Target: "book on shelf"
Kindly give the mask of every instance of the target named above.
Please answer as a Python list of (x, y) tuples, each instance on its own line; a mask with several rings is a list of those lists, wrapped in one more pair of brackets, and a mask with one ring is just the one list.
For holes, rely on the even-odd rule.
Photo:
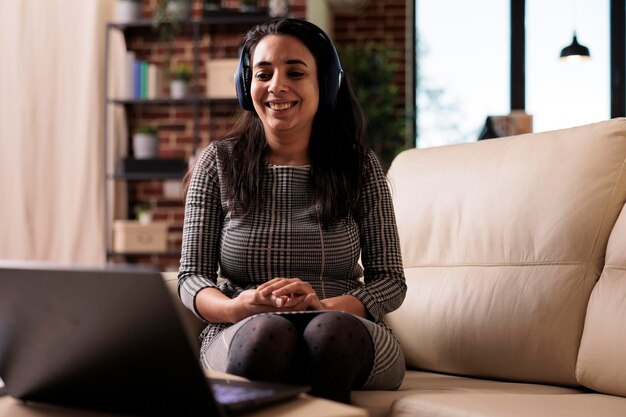
[(147, 68), (147, 99), (153, 99), (161, 96), (162, 88), (162, 72), (160, 68), (156, 64), (150, 63)]
[(147, 98), (147, 70), (148, 64), (147, 62), (142, 60), (140, 63), (141, 72), (140, 77), (140, 97), (136, 97), (144, 99)]
[(125, 56), (124, 63), (123, 73), (122, 78), (122, 91), (123, 89), (122, 96), (124, 98), (133, 98), (134, 94), (134, 86), (133, 82), (134, 76), (134, 64), (136, 59), (136, 55), (134, 51), (127, 51)]
[(135, 60), (133, 67), (133, 94), (132, 98), (138, 99), (141, 98), (141, 60)]

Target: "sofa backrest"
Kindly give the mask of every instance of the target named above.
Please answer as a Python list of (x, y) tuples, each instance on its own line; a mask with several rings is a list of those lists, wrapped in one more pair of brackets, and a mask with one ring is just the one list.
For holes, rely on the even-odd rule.
[[(576, 371), (579, 383), (597, 391), (626, 397), (626, 209), (623, 209), (609, 239), (606, 256), (605, 265), (600, 279), (593, 289), (588, 307)], [(621, 180), (626, 182), (626, 177)]]
[(457, 145), (405, 151), (393, 161), (389, 175), (397, 218), (408, 289), (404, 305), (387, 318), (404, 349), (408, 366), (448, 373), (534, 382), (576, 385), (575, 367), (589, 295), (603, 268), (607, 240), (625, 200), (624, 163), (626, 156), (626, 119), (615, 120), (563, 130)]

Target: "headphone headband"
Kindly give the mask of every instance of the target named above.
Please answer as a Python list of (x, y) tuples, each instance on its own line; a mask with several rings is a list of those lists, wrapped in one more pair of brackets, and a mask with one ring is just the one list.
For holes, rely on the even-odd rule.
[[(290, 18), (282, 18), (263, 23), (252, 29), (249, 33), (275, 24), (278, 28), (274, 31), (266, 30), (267, 34), (290, 35), (300, 39), (310, 49), (317, 36), (321, 37), (328, 54), (328, 67), (324, 77), (320, 77), (320, 69), (318, 66), (318, 73), (320, 88), (320, 93), (323, 93), (324, 105), (328, 110), (333, 110), (336, 104), (337, 94), (343, 80), (343, 72), (337, 51), (332, 41), (323, 30), (314, 24), (305, 20)], [(235, 83), (238, 101), (241, 107), (247, 111), (253, 111), (254, 109), (250, 91), (252, 78), (252, 72), (250, 66), (250, 52), (245, 43), (241, 49), (239, 63), (235, 75)], [(287, 27), (285, 31), (280, 30)]]

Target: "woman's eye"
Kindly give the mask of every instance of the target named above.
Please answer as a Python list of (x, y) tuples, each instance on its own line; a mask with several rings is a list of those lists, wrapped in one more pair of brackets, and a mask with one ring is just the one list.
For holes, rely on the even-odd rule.
[(305, 75), (303, 74), (305, 73), (298, 71), (292, 71), (288, 74), (293, 78), (299, 78)]
[(264, 81), (271, 79), (271, 74), (267, 73), (258, 73), (254, 76), (259, 80)]

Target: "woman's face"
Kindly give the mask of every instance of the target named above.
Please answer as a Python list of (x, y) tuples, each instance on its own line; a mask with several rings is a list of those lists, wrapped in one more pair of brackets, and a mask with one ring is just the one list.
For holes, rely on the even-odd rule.
[(254, 107), (262, 122), (267, 135), (285, 137), (292, 135), (309, 139), (313, 124), (313, 120), (318, 108), (319, 94), (316, 62), (314, 57), (305, 45), (295, 37), (286, 35), (268, 35), (258, 43), (251, 56), (252, 68), (251, 94)]

